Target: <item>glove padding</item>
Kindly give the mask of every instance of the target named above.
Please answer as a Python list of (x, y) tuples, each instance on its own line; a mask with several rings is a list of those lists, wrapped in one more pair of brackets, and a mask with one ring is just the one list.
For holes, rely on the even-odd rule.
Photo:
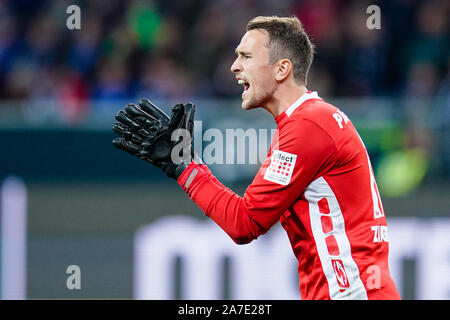
[(156, 166), (166, 173), (171, 178), (177, 179), (193, 159), (194, 155), (192, 145), (192, 138), (194, 126), (194, 120), (195, 106), (190, 103), (184, 105), (179, 103), (172, 108), (172, 116), (170, 119), (163, 111), (146, 99), (141, 99), (138, 106), (134, 104), (128, 104), (124, 111), (120, 110), (114, 118), (118, 121), (112, 126), (112, 130), (122, 137), (113, 140), (113, 143), (117, 148), (125, 151)]

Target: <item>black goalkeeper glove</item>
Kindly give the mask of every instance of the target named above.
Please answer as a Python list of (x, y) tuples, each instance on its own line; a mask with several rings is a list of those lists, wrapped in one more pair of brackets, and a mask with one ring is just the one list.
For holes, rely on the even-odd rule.
[(177, 104), (172, 109), (172, 117), (170, 118), (162, 111), (147, 99), (141, 99), (139, 105), (129, 104), (125, 107), (125, 112), (121, 109), (114, 118), (118, 121), (112, 126), (112, 130), (122, 138), (113, 139), (113, 144), (119, 149), (123, 150), (141, 159), (145, 160), (159, 168), (171, 178), (177, 179), (195, 157), (197, 161), (201, 162), (194, 154), (192, 146), (192, 140), (194, 125), (194, 119), (195, 107), (192, 103), (184, 104)]

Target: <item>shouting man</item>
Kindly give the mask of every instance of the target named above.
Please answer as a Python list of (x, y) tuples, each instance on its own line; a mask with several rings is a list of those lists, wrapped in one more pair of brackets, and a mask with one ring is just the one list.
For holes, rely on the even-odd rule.
[(191, 152), (178, 148), (192, 137), (194, 107), (191, 103), (175, 105), (170, 118), (144, 98), (138, 106), (131, 104), (117, 114), (113, 130), (121, 136), (113, 141), (114, 145), (159, 167), (170, 177), (175, 178), (192, 200), (238, 244), (245, 244), (265, 233), (279, 221), (286, 231), (298, 263), (301, 298), (306, 299), (400, 299), (399, 295), (389, 272), (387, 230), (385, 215), (367, 151), (352, 123), (342, 111), (320, 98), (316, 92), (310, 91), (306, 88), (308, 72), (313, 59), (313, 46), (297, 17), (256, 17), (248, 23), (246, 32), (236, 50), (237, 57), (231, 68), (238, 82), (243, 85), (242, 108), (246, 110), (260, 107), (266, 109), (275, 119), (277, 130), (266, 159), (243, 197), (238, 196), (219, 182), (204, 163)]

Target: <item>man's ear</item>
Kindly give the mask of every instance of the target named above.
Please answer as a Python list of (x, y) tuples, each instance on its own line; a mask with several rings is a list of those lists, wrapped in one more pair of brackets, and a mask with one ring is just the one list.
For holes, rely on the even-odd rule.
[(292, 70), (292, 64), (290, 60), (288, 59), (282, 59), (276, 62), (276, 68), (275, 79), (278, 81), (282, 81), (288, 77), (291, 74)]

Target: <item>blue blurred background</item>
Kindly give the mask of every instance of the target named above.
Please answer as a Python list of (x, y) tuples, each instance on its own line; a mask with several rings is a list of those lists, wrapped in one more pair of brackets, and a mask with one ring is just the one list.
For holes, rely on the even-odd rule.
[[(2, 247), (1, 272), (2, 298), (267, 298), (296, 298), (298, 283), (295, 260), (289, 260), (288, 294), (275, 294), (279, 287), (256, 288), (251, 281), (247, 283), (237, 265), (254, 266), (258, 258), (250, 259), (251, 251), (235, 246), (224, 251), (213, 265), (217, 270), (215, 289), (207, 290), (211, 284), (189, 268), (189, 262), (206, 244), (194, 239), (190, 249), (174, 242), (169, 255), (164, 255), (164, 247), (149, 250), (150, 258), (142, 258), (139, 231), (147, 226), (151, 235), (158, 234), (158, 244), (171, 242), (178, 233), (160, 234), (152, 226), (173, 229), (185, 220), (187, 237), (199, 237), (190, 226), (190, 222), (207, 225), (212, 238), (221, 237), (221, 230), (217, 227), (211, 229), (202, 212), (188, 199), (180, 188), (156, 169), (113, 148), (111, 126), (116, 112), (128, 102), (137, 102), (142, 96), (151, 99), (168, 112), (174, 103), (191, 101), (196, 104), (198, 148), (205, 148), (209, 141), (202, 134), (211, 129), (272, 129), (276, 123), (261, 110), (245, 112), (240, 109), (240, 88), (229, 69), (235, 57), (234, 50), (245, 31), (246, 22), (258, 15), (297, 15), (316, 46), (316, 52), (307, 87), (342, 109), (356, 126), (369, 151), (387, 216), (392, 222), (394, 266), (396, 281), (403, 297), (411, 299), (450, 299), (450, 283), (438, 279), (448, 279), (450, 244), (450, 212), (450, 167), (449, 2), (444, 0), (343, 1), (337, 0), (299, 1), (209, 0), (121, 1), (62, 1), (2, 0), (0, 4), (0, 137), (2, 144), (0, 163), (0, 182), (2, 186)], [(258, 169), (258, 165), (240, 164), (211, 164), (212, 171), (222, 182), (241, 195)], [(69, 30), (66, 25), (68, 5), (77, 4), (81, 11), (81, 30)], [(69, 290), (66, 285), (68, 265), (78, 265), (81, 270), (81, 289)], [(381, 30), (367, 28), (367, 7), (374, 4), (381, 8)], [(262, 275), (270, 283), (283, 282), (276, 271)], [(160, 278), (165, 278), (150, 294), (140, 290)], [(16, 242), (10, 224), (24, 232)], [(9, 243), (23, 243), (22, 249), (9, 249)], [(260, 243), (279, 241), (269, 234)], [(6, 218), (8, 213), (24, 215), (22, 219)], [(160, 260), (165, 256), (166, 265), (148, 262)], [(254, 289), (237, 290), (242, 283)], [(236, 153), (249, 151), (233, 145)], [(289, 242), (283, 238), (290, 259)]]

